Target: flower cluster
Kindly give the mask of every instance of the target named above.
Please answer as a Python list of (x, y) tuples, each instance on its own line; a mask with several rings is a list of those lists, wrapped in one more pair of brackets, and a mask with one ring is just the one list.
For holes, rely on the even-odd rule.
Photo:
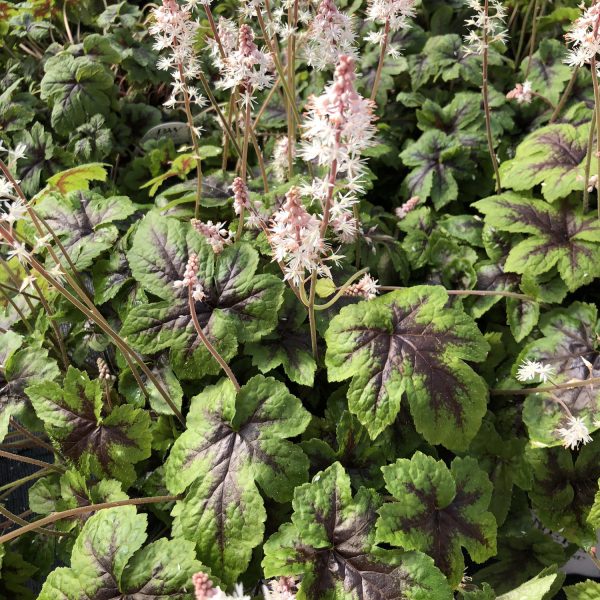
[(262, 90), (271, 86), (273, 82), (273, 74), (274, 67), (273, 60), (269, 53), (259, 49), (254, 41), (254, 34), (250, 26), (242, 23), (238, 31), (238, 49), (233, 51), (222, 60), (222, 78), (217, 85), (223, 89), (241, 88), (244, 102), (251, 102), (252, 92)]
[(191, 17), (192, 6), (190, 2), (180, 5), (174, 0), (163, 0), (162, 5), (153, 10), (154, 22), (148, 31), (155, 37), (154, 49), (159, 51), (168, 50), (166, 54), (159, 59), (157, 65), (160, 70), (170, 70), (173, 81), (171, 95), (164, 105), (169, 108), (173, 108), (185, 102), (186, 94), (190, 102), (202, 106), (206, 103), (204, 98), (195, 87), (188, 85), (188, 81), (196, 80), (200, 71), (200, 65), (194, 47), (194, 41), (200, 25)]
[(565, 63), (573, 67), (580, 67), (591, 63), (591, 61), (598, 53), (600, 49), (600, 38), (598, 33), (600, 18), (600, 5), (596, 2), (587, 8), (583, 7), (583, 13), (573, 24), (571, 28), (565, 36), (566, 41), (572, 45), (565, 59)]
[(366, 273), (357, 283), (351, 285), (345, 290), (344, 295), (351, 297), (356, 297), (368, 300), (374, 299), (377, 295), (378, 291), (378, 282)]
[(295, 591), (297, 584), (296, 580), (292, 577), (279, 577), (281, 578), (271, 580), (262, 586), (263, 595), (265, 600), (295, 600), (296, 596)]
[(420, 201), (420, 196), (413, 196), (399, 207), (395, 209), (395, 213), (397, 217), (401, 220), (405, 218), (407, 214), (411, 212), (416, 208)]
[(519, 83), (516, 84), (515, 88), (510, 91), (506, 94), (506, 98), (510, 100), (512, 99), (516, 100), (518, 104), (527, 104), (531, 103), (533, 96), (532, 84), (528, 81), (525, 81), (523, 84)]
[[(469, 33), (464, 37), (465, 51), (466, 54), (482, 55), (484, 51), (489, 48), (490, 44), (498, 42), (505, 42), (508, 35), (505, 23), (507, 12), (500, 0), (490, 0), (487, 12), (481, 0), (468, 0), (467, 4), (474, 11), (474, 15), (465, 21), (465, 25), (469, 29)], [(491, 8), (492, 14), (489, 13)]]
[(592, 441), (592, 438), (589, 434), (589, 430), (583, 419), (572, 416), (568, 416), (567, 427), (557, 429), (558, 435), (562, 438), (564, 447), (569, 449), (576, 450), (580, 444), (586, 444)]
[(276, 212), (270, 226), (270, 240), (273, 250), (275, 260), (284, 262), (286, 266), (285, 279), (290, 280), (296, 285), (300, 285), (304, 279), (306, 272), (311, 273), (315, 271), (322, 273), (329, 274), (328, 269), (323, 264), (323, 259), (330, 247), (322, 239), (320, 231), (321, 222), (318, 218), (308, 212), (304, 206), (301, 198), (300, 191), (297, 187), (293, 187), (286, 193), (286, 200), (281, 209)]
[[(375, 129), (372, 102), (362, 97), (356, 90), (354, 84), (356, 77), (353, 57), (341, 56), (334, 74), (333, 82), (327, 86), (321, 96), (310, 98), (307, 107), (307, 114), (303, 124), (303, 140), (300, 153), (305, 161), (314, 161), (319, 165), (329, 168), (329, 175), (321, 179), (316, 179), (304, 190), (320, 201), (325, 211), (330, 207), (331, 215), (330, 225), (341, 241), (347, 241), (355, 235), (356, 225), (353, 218), (351, 208), (356, 201), (356, 194), (363, 191), (362, 180), (364, 169), (360, 154), (367, 148), (374, 144)], [(334, 188), (338, 177), (344, 178), (343, 193), (338, 191), (338, 197), (334, 197)]]
[(555, 372), (553, 366), (549, 364), (544, 364), (536, 361), (526, 360), (520, 365), (517, 374), (517, 381), (524, 382), (533, 381), (538, 378), (544, 383), (548, 381), (550, 377), (554, 376)]
[(220, 587), (214, 585), (208, 575), (202, 572), (197, 572), (192, 577), (192, 582), (194, 586), (195, 600), (250, 600), (250, 596), (244, 594), (243, 585), (241, 584), (236, 584), (233, 594), (229, 595), (223, 591)]
[(334, 0), (321, 0), (316, 14), (309, 27), (306, 37), (305, 57), (308, 64), (318, 70), (322, 70), (337, 65), (341, 55), (356, 56), (355, 43), (355, 36), (351, 17), (338, 10)]
[[(410, 21), (415, 15), (415, 6), (418, 0), (370, 0), (367, 11), (367, 19), (384, 27), (368, 34), (366, 40), (375, 44), (381, 45), (387, 42), (389, 35), (405, 29), (410, 25)], [(388, 48), (388, 53), (393, 57), (397, 57), (398, 52), (391, 44)]]
[(215, 254), (221, 253), (225, 247), (233, 242), (233, 239), (230, 232), (226, 228), (224, 223), (220, 222), (214, 223), (210, 220), (206, 222), (196, 219), (192, 219), (191, 223), (194, 228), (209, 244), (212, 248)]
[(188, 288), (192, 290), (192, 298), (197, 301), (202, 301), (206, 296), (204, 289), (197, 276), (199, 266), (198, 262), (198, 258), (196, 254), (191, 254), (188, 259), (182, 280), (175, 281), (173, 285), (176, 289), (183, 288)]

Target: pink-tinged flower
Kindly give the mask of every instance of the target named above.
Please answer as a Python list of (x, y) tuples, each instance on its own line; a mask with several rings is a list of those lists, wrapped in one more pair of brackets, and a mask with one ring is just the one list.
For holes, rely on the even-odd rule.
[(572, 45), (565, 59), (565, 63), (573, 67), (580, 67), (590, 63), (600, 50), (600, 37), (598, 34), (597, 22), (600, 17), (600, 5), (596, 2), (587, 8), (582, 4), (582, 15), (573, 23), (571, 28), (565, 35), (566, 41)]
[(264, 585), (263, 586), (263, 595), (265, 600), (295, 600), (296, 596), (295, 590), (297, 586), (297, 580), (293, 577), (279, 577), (281, 578), (271, 580)]
[(197, 276), (199, 266), (198, 262), (198, 258), (196, 254), (191, 254), (188, 259), (182, 280), (175, 281), (172, 286), (177, 289), (186, 287), (192, 290), (192, 297), (197, 301), (202, 301), (206, 296), (202, 285)]
[(506, 98), (510, 100), (512, 99), (516, 100), (520, 104), (527, 104), (531, 103), (533, 96), (531, 83), (529, 81), (525, 81), (523, 84), (519, 83), (516, 84), (515, 88), (510, 91), (506, 94)]
[(234, 201), (233, 205), (236, 216), (237, 215), (241, 214), (243, 208), (247, 210), (250, 206), (248, 189), (246, 184), (241, 177), (236, 177), (232, 183), (231, 188), (234, 193)]
[(403, 204), (399, 207), (395, 209), (396, 216), (400, 219), (404, 219), (408, 213), (412, 211), (416, 208), (420, 201), (420, 196), (413, 196)]
[(201, 70), (194, 46), (194, 42), (200, 25), (192, 17), (191, 13), (192, 7), (188, 4), (179, 5), (175, 0), (163, 0), (162, 5), (152, 11), (154, 22), (149, 29), (150, 34), (155, 37), (154, 49), (160, 52), (167, 51), (159, 60), (157, 65), (160, 70), (170, 70), (173, 82), (171, 95), (164, 105), (171, 109), (184, 102), (183, 97), (187, 94), (191, 102), (203, 107), (206, 99), (193, 87), (188, 87), (187, 82), (196, 79)]
[(490, 0), (487, 12), (484, 5), (481, 0), (468, 0), (467, 4), (474, 11), (474, 15), (465, 21), (465, 25), (469, 29), (469, 33), (464, 37), (464, 50), (466, 54), (471, 54), (482, 55), (485, 49), (489, 48), (490, 44), (498, 42), (505, 42), (508, 35), (505, 23), (507, 13), (505, 8), (500, 0)]
[(222, 79), (217, 85), (223, 89), (229, 89), (240, 87), (244, 93), (245, 101), (249, 101), (253, 92), (262, 90), (271, 86), (273, 82), (273, 75), (274, 65), (271, 56), (258, 48), (254, 41), (254, 34), (250, 26), (242, 23), (238, 31), (238, 49), (232, 52), (223, 60)]
[(307, 211), (302, 202), (299, 189), (293, 186), (286, 194), (286, 200), (280, 210), (274, 214), (270, 228), (270, 240), (274, 254), (274, 260), (285, 262), (285, 279), (290, 280), (297, 286), (304, 280), (306, 273), (318, 272), (322, 273), (327, 271), (322, 262), (329, 248), (321, 237), (320, 230), (321, 221)]
[(226, 228), (224, 223), (220, 222), (214, 223), (210, 220), (205, 223), (200, 220), (192, 219), (191, 223), (194, 228), (211, 246), (215, 254), (221, 253), (226, 246), (232, 243), (233, 239), (230, 233)]
[(306, 36), (305, 57), (309, 65), (321, 70), (328, 68), (337, 64), (342, 55), (356, 56), (355, 41), (352, 18), (346, 14), (338, 10), (334, 0), (321, 0), (314, 18), (310, 24)]
[(378, 293), (378, 284), (377, 280), (373, 279), (369, 274), (365, 274), (358, 282), (349, 286), (344, 293), (345, 296), (362, 298), (368, 300), (374, 299)]

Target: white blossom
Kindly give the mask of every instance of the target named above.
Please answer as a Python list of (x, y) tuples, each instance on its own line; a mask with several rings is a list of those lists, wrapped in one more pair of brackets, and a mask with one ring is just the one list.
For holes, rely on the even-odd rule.
[(567, 423), (567, 427), (558, 429), (557, 432), (563, 442), (563, 447), (574, 450), (578, 448), (580, 444), (586, 444), (592, 441), (588, 428), (583, 419), (574, 416), (570, 416)]
[(471, 54), (482, 55), (485, 49), (489, 48), (492, 43), (499, 42), (505, 42), (508, 35), (505, 23), (507, 12), (505, 8), (500, 0), (490, 0), (487, 15), (484, 6), (481, 0), (467, 0), (467, 5), (474, 11), (474, 15), (465, 21), (465, 26), (469, 29), (469, 33), (464, 37), (464, 49), (466, 54)]
[(565, 38), (571, 45), (564, 62), (572, 67), (580, 67), (590, 63), (600, 50), (600, 36), (598, 35), (596, 23), (600, 17), (600, 5), (593, 3), (587, 8), (582, 4), (582, 14), (572, 25), (571, 29), (565, 34)]
[(532, 381), (538, 378), (543, 382), (547, 382), (549, 378), (556, 374), (553, 366), (549, 364), (544, 364), (540, 362), (528, 360), (524, 360), (517, 371), (517, 379), (522, 382)]

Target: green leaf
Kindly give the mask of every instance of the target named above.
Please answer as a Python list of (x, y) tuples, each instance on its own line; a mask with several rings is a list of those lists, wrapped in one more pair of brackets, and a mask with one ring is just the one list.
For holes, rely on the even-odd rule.
[(182, 540), (169, 541), (163, 538), (141, 548), (146, 540), (146, 515), (137, 514), (133, 505), (102, 510), (87, 521), (77, 539), (73, 549), (70, 568), (57, 568), (49, 575), (37, 600), (101, 600), (111, 598), (142, 598), (149, 600), (193, 600), (191, 579), (193, 574), (204, 569), (201, 563), (195, 559), (193, 543)]
[(136, 475), (132, 465), (150, 456), (150, 420), (147, 413), (128, 404), (113, 407), (107, 415), (103, 401), (103, 388), (99, 380), (90, 380), (87, 374), (70, 366), (62, 386), (52, 382), (31, 385), (26, 390), (38, 417), (44, 422), (47, 432), (62, 454), (85, 473), (99, 477), (109, 476), (117, 478), (127, 486), (133, 482)]
[(174, 287), (174, 282), (182, 279), (189, 254), (198, 254), (200, 269), (198, 276), (206, 294), (206, 299), (196, 302), (195, 307), (199, 322), (204, 332), (226, 361), (235, 356), (239, 342), (255, 342), (272, 330), (277, 322), (277, 311), (282, 301), (284, 285), (275, 275), (257, 275), (258, 254), (248, 243), (239, 243), (227, 248), (217, 257), (199, 234), (188, 224), (151, 212), (142, 222), (135, 233), (128, 257), (133, 275), (147, 290), (164, 301), (136, 306), (128, 314), (123, 325), (122, 333), (135, 348), (144, 353), (154, 353), (169, 347), (175, 371), (179, 377), (193, 378), (220, 372), (220, 367), (199, 339), (191, 318), (187, 289)]
[(460, 308), (447, 306), (448, 296), (442, 287), (416, 286), (390, 293), (373, 300), (345, 307), (333, 318), (325, 336), (327, 343), (326, 363), (330, 381), (340, 381), (352, 377), (348, 397), (349, 407), (374, 438), (393, 422), (398, 413), (402, 396), (406, 394), (417, 430), (432, 444), (442, 444), (453, 450), (465, 449), (476, 433), (486, 410), (487, 387), (483, 381), (464, 361), (483, 361), (489, 346), (472, 320)]
[(402, 185), (402, 190), (406, 197), (418, 196), (423, 200), (431, 198), (436, 209), (439, 209), (458, 197), (458, 188), (457, 179), (466, 177), (471, 171), (465, 150), (461, 144), (441, 131), (431, 130), (425, 132), (417, 141), (411, 144), (400, 155), (402, 162), (412, 169), (405, 179)]
[(301, 597), (311, 600), (385, 599), (404, 600), (450, 600), (452, 594), (448, 584), (429, 558), (418, 552), (403, 552), (396, 550), (385, 550), (375, 545), (375, 523), (381, 500), (375, 492), (362, 487), (352, 498), (349, 478), (339, 463), (335, 463), (326, 470), (316, 475), (310, 483), (297, 487), (294, 493), (292, 522), (284, 524), (265, 544), (263, 566), (266, 577), (303, 574), (300, 590)]
[(258, 367), (262, 373), (266, 373), (281, 365), (289, 379), (301, 385), (312, 386), (317, 365), (312, 354), (309, 329), (305, 323), (306, 317), (306, 311), (289, 290), (285, 295), (285, 304), (278, 318), (278, 324), (273, 333), (267, 335), (259, 342), (246, 345), (245, 352), (252, 357), (252, 364)]
[(595, 600), (600, 597), (600, 583), (592, 580), (588, 580), (572, 586), (565, 587), (564, 591), (568, 600)]
[(51, 191), (56, 191), (62, 194), (65, 194), (72, 191), (89, 190), (89, 185), (90, 181), (106, 181), (107, 173), (106, 166), (101, 163), (89, 163), (68, 169), (57, 174), (51, 177), (46, 181)]
[(101, 62), (87, 56), (74, 57), (66, 52), (62, 52), (46, 60), (44, 67), (45, 74), (41, 82), (41, 99), (46, 101), (52, 109), (51, 122), (54, 129), (62, 135), (66, 135), (90, 119), (93, 115), (98, 114), (107, 117), (109, 113), (113, 95), (114, 77), (111, 71)]
[(524, 239), (513, 245), (508, 254), (504, 268), (505, 271), (531, 275), (541, 275), (556, 267), (562, 279), (571, 291), (589, 283), (600, 274), (600, 224), (595, 216), (584, 216), (579, 209), (572, 208), (565, 200), (557, 207), (551, 206), (540, 200), (524, 197), (516, 193), (508, 192), (503, 194), (490, 197), (475, 203), (475, 207), (485, 214), (486, 223), (499, 230), (527, 235)]
[(19, 411), (27, 401), (24, 391), (28, 385), (40, 382), (51, 382), (59, 376), (60, 372), (55, 360), (49, 357), (47, 350), (42, 348), (28, 347), (19, 349), (23, 339), (10, 331), (0, 336), (0, 342), (4, 345), (0, 353), (0, 404), (0, 440), (2, 440), (8, 431), (10, 417)]
[(531, 449), (527, 454), (533, 473), (533, 485), (529, 493), (535, 511), (543, 524), (552, 530), (558, 531), (568, 540), (581, 546), (585, 544), (593, 545), (596, 541), (595, 531), (586, 520), (594, 503), (594, 496), (600, 476), (600, 465), (597, 459), (600, 440), (595, 440), (582, 447), (576, 458), (569, 450), (558, 447), (539, 449)]
[(385, 504), (379, 511), (380, 517), (377, 524), (377, 539), (410, 550), (419, 550), (429, 554), (455, 587), (460, 582), (463, 574), (464, 560), (461, 548), (465, 548), (473, 561), (480, 563), (485, 561), (496, 553), (496, 520), (488, 510), (493, 487), (486, 474), (478, 468), (477, 461), (470, 457), (454, 459), (449, 470), (444, 463), (417, 451), (411, 459), (398, 459), (394, 464), (382, 468), (387, 488), (397, 501)]
[(567, 51), (565, 44), (558, 40), (552, 39), (541, 39), (538, 49), (531, 57), (531, 63), (528, 57), (522, 61), (520, 70), (524, 80), (530, 81), (534, 91), (541, 94), (556, 105), (566, 83), (571, 77), (572, 69), (563, 62)]
[(98, 256), (113, 246), (118, 236), (118, 229), (111, 223), (128, 218), (135, 210), (132, 202), (126, 196), (116, 196), (105, 198), (101, 195), (91, 191), (73, 191), (64, 196), (57, 194), (45, 195), (37, 206), (38, 211), (61, 239), (63, 245), (77, 268), (82, 269), (89, 267)]
[(266, 513), (257, 485), (269, 496), (280, 502), (289, 500), (294, 488), (307, 479), (308, 461), (301, 449), (286, 439), (300, 434), (307, 426), (310, 416), (296, 397), (291, 395), (283, 384), (274, 379), (256, 375), (236, 393), (231, 382), (225, 379), (203, 391), (192, 399), (187, 421), (187, 429), (175, 442), (166, 464), (166, 481), (169, 491), (178, 494), (187, 490), (185, 498), (177, 504), (173, 513), (176, 518), (174, 528), (186, 538), (195, 541), (200, 559), (228, 584), (234, 583), (249, 563), (252, 551), (262, 540)]
[[(515, 373), (524, 360), (532, 360), (551, 365), (554, 371), (552, 382), (556, 384), (565, 383), (574, 379), (585, 380), (591, 376), (595, 377), (600, 376), (600, 355), (597, 350), (597, 333), (600, 329), (596, 307), (591, 304), (575, 302), (571, 306), (546, 312), (539, 327), (544, 336), (527, 344), (520, 353), (513, 367)], [(527, 395), (523, 407), (523, 420), (527, 426), (532, 445), (542, 447), (561, 445), (563, 441), (557, 430), (566, 426), (568, 420), (563, 408), (557, 403), (556, 398), (563, 402), (575, 417), (582, 418), (592, 433), (600, 427), (600, 390), (593, 386), (566, 389), (555, 389), (552, 394), (539, 393)], [(584, 359), (592, 364), (591, 370), (584, 364)]]
[[(557, 124), (540, 128), (529, 135), (519, 144), (514, 158), (505, 162), (500, 165), (500, 175), (503, 186), (516, 190), (529, 190), (541, 184), (543, 197), (550, 202), (567, 196), (574, 190), (583, 191), (585, 163), (589, 133), (589, 123), (576, 127), (569, 124)], [(592, 160), (591, 175), (595, 174), (596, 166)], [(541, 93), (546, 92), (542, 88)]]
[(548, 574), (544, 571), (539, 575), (523, 584), (516, 589), (498, 596), (497, 600), (550, 600), (555, 594), (548, 595), (552, 588), (558, 576), (556, 572)]

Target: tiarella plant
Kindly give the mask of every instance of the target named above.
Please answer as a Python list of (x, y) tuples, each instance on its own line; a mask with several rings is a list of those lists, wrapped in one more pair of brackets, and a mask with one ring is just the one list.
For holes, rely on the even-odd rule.
[(164, 0), (145, 6), (125, 0), (0, 2), (0, 556), (0, 600), (251, 600), (594, 600), (600, 598), (600, 487), (600, 326), (596, 286), (600, 277), (600, 88), (598, 82), (600, 5), (597, 1), (442, 0), (220, 0)]

